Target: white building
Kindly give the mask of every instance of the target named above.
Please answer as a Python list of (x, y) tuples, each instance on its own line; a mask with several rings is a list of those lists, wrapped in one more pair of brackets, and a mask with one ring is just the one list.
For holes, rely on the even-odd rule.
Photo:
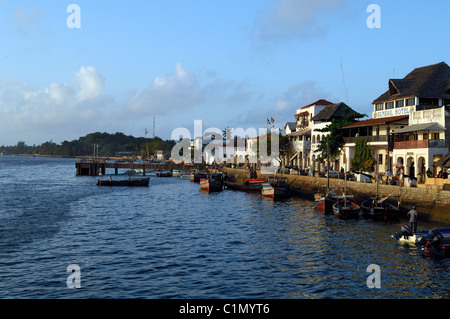
[(308, 105), (304, 106), (297, 110), (296, 114), (294, 116), (296, 120), (295, 122), (288, 122), (285, 126), (285, 135), (289, 137), (290, 141), (290, 150), (288, 156), (283, 159), (283, 164), (287, 166), (295, 166), (305, 168), (309, 167), (312, 163), (313, 157), (311, 153), (311, 137), (314, 127), (313, 117), (328, 106), (334, 103), (322, 99)]
[[(373, 101), (373, 118), (365, 121), (358, 122), (344, 128), (344, 135), (347, 140), (346, 147), (351, 148), (357, 133), (368, 140), (368, 144), (372, 146), (372, 154), (379, 152), (378, 160), (381, 173), (387, 169), (393, 170), (397, 167), (403, 166), (405, 174), (415, 177), (419, 174), (424, 174), (429, 167), (436, 174), (436, 170), (433, 165), (449, 152), (450, 143), (450, 68), (445, 62), (415, 69), (403, 79), (389, 79), (388, 84), (388, 90)], [(350, 149), (349, 158), (353, 158)]]

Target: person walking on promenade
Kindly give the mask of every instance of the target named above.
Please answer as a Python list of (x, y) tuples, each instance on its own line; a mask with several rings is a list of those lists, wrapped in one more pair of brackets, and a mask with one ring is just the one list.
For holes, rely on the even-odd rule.
[(407, 213), (407, 216), (409, 216), (409, 221), (411, 225), (411, 230), (412, 228), (413, 233), (416, 233), (417, 227), (417, 221), (418, 213), (416, 209), (416, 206), (413, 206), (411, 210)]

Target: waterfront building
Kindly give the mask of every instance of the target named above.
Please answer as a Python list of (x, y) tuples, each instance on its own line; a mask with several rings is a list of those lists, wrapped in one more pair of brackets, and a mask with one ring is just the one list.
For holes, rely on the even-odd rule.
[(324, 99), (322, 99), (302, 107), (298, 110), (294, 116), (296, 121), (286, 123), (285, 128), (285, 135), (289, 137), (290, 144), (289, 149), (289, 154), (282, 159), (282, 164), (286, 166), (295, 166), (305, 168), (309, 167), (312, 163), (311, 144), (311, 136), (313, 131), (314, 125), (313, 117), (328, 106), (333, 104), (333, 103)]
[[(322, 99), (298, 109), (295, 116), (296, 122), (288, 122), (285, 126), (285, 134), (290, 138), (290, 156), (284, 160), (283, 165), (296, 166), (303, 168), (308, 168), (312, 165), (315, 171), (319, 171), (326, 163), (317, 161), (318, 155), (316, 151), (320, 143), (329, 133), (317, 131), (329, 125), (333, 119), (342, 117), (346, 108), (354, 112), (349, 106), (342, 102), (338, 103), (333, 103), (326, 100)], [(329, 165), (335, 169), (340, 169), (342, 161), (338, 159)]]
[(422, 177), (428, 169), (433, 170), (436, 175), (436, 167), (432, 164), (436, 163), (448, 153), (450, 144), (450, 92), (450, 68), (446, 63), (442, 62), (437, 64), (416, 68), (402, 79), (388, 79), (388, 90), (373, 101), (373, 118), (355, 123), (344, 128), (343, 133), (346, 140), (346, 151), (350, 161), (353, 157), (352, 148), (356, 139), (360, 137), (365, 137), (372, 149), (372, 155), (378, 162), (379, 172), (384, 172), (388, 169), (395, 172), (398, 168), (403, 167), (405, 174), (416, 178), (419, 173)]
[[(348, 112), (353, 113), (357, 113), (346, 104), (341, 102), (335, 104), (331, 104), (322, 110), (316, 115), (312, 117), (313, 129), (312, 137), (311, 142), (311, 162), (314, 166), (314, 170), (320, 170), (320, 162), (315, 159), (320, 155), (317, 152), (319, 145), (319, 143), (330, 133), (326, 132), (321, 132), (319, 131), (330, 125), (333, 119), (340, 119)], [(341, 156), (340, 158), (332, 160), (330, 163), (330, 167), (335, 170), (339, 170), (345, 167), (345, 159)], [(326, 162), (321, 164), (326, 165)]]

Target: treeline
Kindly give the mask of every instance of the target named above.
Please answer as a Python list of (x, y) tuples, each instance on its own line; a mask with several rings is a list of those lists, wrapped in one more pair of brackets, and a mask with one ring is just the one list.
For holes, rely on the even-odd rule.
[[(36, 154), (52, 156), (62, 156), (66, 157), (83, 156), (93, 156), (94, 150), (98, 156), (109, 157), (114, 156), (119, 152), (130, 152), (134, 156), (141, 156), (154, 155), (157, 150), (170, 151), (177, 142), (169, 140), (164, 141), (158, 137), (153, 138), (135, 137), (123, 134), (119, 132), (114, 134), (96, 132), (92, 133), (73, 141), (63, 141), (60, 145), (50, 141), (38, 145), (28, 146), (25, 142), (21, 141), (14, 146), (0, 146), (0, 152), (8, 154)], [(98, 154), (97, 148), (93, 145), (98, 145)]]

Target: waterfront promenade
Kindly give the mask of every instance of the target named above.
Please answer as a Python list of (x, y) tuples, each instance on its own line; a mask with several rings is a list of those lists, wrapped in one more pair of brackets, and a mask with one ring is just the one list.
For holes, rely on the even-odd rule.
[[(410, 210), (413, 205), (417, 207), (422, 219), (439, 222), (450, 223), (450, 211), (448, 208), (450, 204), (450, 191), (439, 189), (411, 187), (401, 187), (397, 186), (372, 183), (368, 183), (352, 181), (347, 181), (347, 194), (356, 196), (357, 202), (376, 196), (377, 192), (379, 196), (400, 196), (401, 204), (401, 210), (404, 212)], [(345, 180), (333, 178), (328, 179), (323, 177), (314, 177), (299, 175), (277, 174), (277, 176), (286, 177), (290, 185), (294, 188), (297, 195), (313, 200), (314, 194), (320, 191), (324, 191), (329, 182), (330, 187), (345, 187)], [(238, 182), (250, 177), (250, 171), (246, 169), (235, 169), (225, 168), (224, 170), (230, 178), (235, 178)], [(269, 177), (269, 175), (260, 174), (257, 170), (258, 177)]]
[[(448, 208), (450, 204), (450, 191), (433, 187), (402, 187), (393, 185), (389, 185), (351, 181), (346, 181), (347, 193), (355, 196), (358, 202), (374, 197), (378, 194), (380, 196), (386, 196), (399, 197), (401, 201), (401, 210), (404, 212), (410, 210), (412, 206), (416, 206), (422, 218), (427, 220), (441, 222), (450, 223), (450, 212)], [(187, 171), (195, 169), (207, 169), (211, 170), (211, 168), (203, 165), (164, 163), (134, 163), (81, 160), (76, 163), (76, 176), (85, 175), (92, 176), (105, 175), (107, 168), (115, 170), (116, 175), (119, 169), (143, 169), (144, 175), (146, 169), (175, 170), (180, 170)], [(345, 184), (345, 180), (335, 178), (313, 177), (301, 175), (277, 174), (277, 176), (286, 177), (288, 182), (293, 188), (298, 196), (313, 200), (316, 192), (324, 192), (327, 186), (344, 188)], [(223, 171), (228, 177), (237, 182), (243, 182), (246, 178), (250, 178), (250, 170), (242, 168), (230, 168), (224, 167)], [(266, 175), (257, 170), (256, 173), (258, 177), (265, 178), (273, 175)]]

